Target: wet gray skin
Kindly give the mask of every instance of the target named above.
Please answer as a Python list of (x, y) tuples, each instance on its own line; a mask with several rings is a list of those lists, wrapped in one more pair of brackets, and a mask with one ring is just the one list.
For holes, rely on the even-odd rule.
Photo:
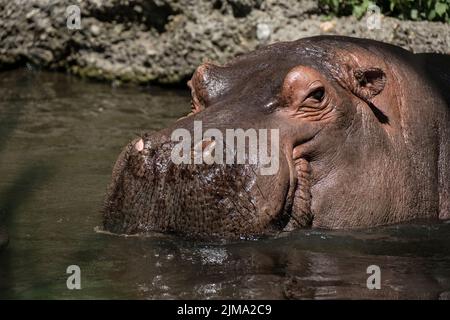
[[(185, 113), (190, 98), (188, 92), (162, 91), (149, 88), (113, 88), (109, 85), (82, 81), (63, 74), (16, 70), (2, 73), (0, 80), (0, 209), (6, 220), (10, 239), (9, 244), (0, 254), (0, 298), (31, 299), (181, 299), (260, 299), (400, 298), (433, 299), (449, 297), (450, 285), (450, 224), (433, 221), (356, 231), (299, 230), (286, 237), (221, 243), (185, 241), (179, 237), (151, 233), (144, 237), (127, 237), (95, 232), (102, 228), (101, 205), (114, 161), (122, 146), (144, 131), (157, 131), (172, 124)], [(75, 264), (81, 267), (82, 290), (67, 290), (67, 266)], [(366, 289), (367, 267), (373, 264), (381, 267), (381, 290)]]

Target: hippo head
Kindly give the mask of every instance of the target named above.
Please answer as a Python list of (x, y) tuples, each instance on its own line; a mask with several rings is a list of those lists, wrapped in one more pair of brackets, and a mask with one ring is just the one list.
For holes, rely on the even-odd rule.
[[(104, 207), (104, 228), (112, 232), (131, 234), (153, 231), (175, 233), (198, 238), (213, 237), (237, 238), (258, 236), (312, 226), (328, 228), (359, 227), (389, 223), (392, 217), (382, 214), (395, 208), (396, 204), (388, 190), (404, 182), (402, 143), (395, 143), (397, 120), (395, 84), (384, 58), (359, 44), (357, 39), (347, 40), (337, 37), (314, 37), (291, 42), (277, 43), (238, 57), (222, 66), (207, 63), (199, 66), (188, 84), (192, 92), (191, 113), (162, 131), (143, 135), (126, 146), (116, 163)], [(398, 169), (396, 176), (384, 175), (384, 170)], [(238, 146), (240, 140), (245, 142), (240, 150), (229, 145)]]

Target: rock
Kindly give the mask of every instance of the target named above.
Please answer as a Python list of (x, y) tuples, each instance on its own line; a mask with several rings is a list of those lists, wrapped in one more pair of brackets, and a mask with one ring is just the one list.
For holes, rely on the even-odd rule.
[[(381, 29), (369, 30), (365, 19), (357, 20), (353, 17), (335, 18), (332, 22), (321, 23), (316, 1), (307, 0), (103, 0), (74, 1), (70, 0), (52, 1), (46, 0), (20, 1), (0, 0), (0, 20), (2, 24), (0, 31), (0, 69), (30, 63), (46, 69), (65, 70), (80, 76), (105, 80), (117, 83), (126, 82), (146, 83), (150, 82), (165, 83), (177, 83), (189, 77), (198, 65), (204, 61), (223, 63), (237, 55), (274, 42), (291, 40), (326, 33), (371, 38), (392, 43), (417, 52), (433, 51), (450, 54), (450, 25), (442, 23), (403, 21), (387, 17), (382, 20)], [(68, 30), (66, 8), (74, 4), (79, 5), (81, 14), (81, 30)]]
[(335, 27), (336, 25), (336, 21), (334, 20), (332, 21), (327, 21), (320, 24), (320, 29), (324, 32), (328, 32), (332, 31)]
[(100, 33), (100, 27), (96, 25), (91, 25), (90, 29), (91, 33), (95, 36), (98, 36)]
[(256, 27), (256, 38), (262, 42), (266, 42), (268, 40), (269, 40), (271, 33), (271, 29), (269, 25), (265, 23), (258, 23)]

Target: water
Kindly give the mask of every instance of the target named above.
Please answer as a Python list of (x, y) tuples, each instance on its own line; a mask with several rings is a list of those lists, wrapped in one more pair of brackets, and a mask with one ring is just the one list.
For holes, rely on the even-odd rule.
[[(0, 298), (40, 299), (45, 298), (118, 298), (133, 299), (188, 298), (269, 298), (274, 299), (297, 298), (414, 298), (427, 299), (450, 298), (450, 223), (424, 222), (356, 232), (305, 230), (273, 239), (227, 243), (194, 243), (171, 236), (123, 237), (96, 232), (101, 223), (100, 209), (113, 164), (122, 147), (138, 133), (144, 130), (158, 130), (190, 111), (188, 91), (147, 88), (114, 88), (109, 85), (83, 81), (63, 74), (39, 72), (25, 69), (0, 73), (0, 208), (7, 217), (11, 244), (0, 255)], [(66, 286), (66, 267), (77, 264), (81, 269), (81, 290), (68, 290)], [(368, 265), (378, 265), (381, 269), (381, 290), (367, 290)]]

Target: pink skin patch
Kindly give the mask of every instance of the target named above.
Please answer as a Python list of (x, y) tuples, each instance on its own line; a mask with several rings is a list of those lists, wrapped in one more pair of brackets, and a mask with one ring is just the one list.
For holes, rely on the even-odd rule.
[(137, 142), (136, 142), (135, 146), (134, 146), (137, 151), (139, 152), (143, 150), (144, 148), (144, 144), (143, 139), (141, 139)]

